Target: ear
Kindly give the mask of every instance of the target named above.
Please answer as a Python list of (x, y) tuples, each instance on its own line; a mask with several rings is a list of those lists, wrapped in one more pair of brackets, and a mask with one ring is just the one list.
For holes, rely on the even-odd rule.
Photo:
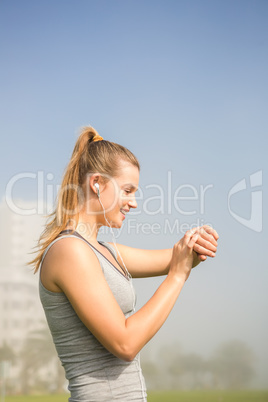
[(98, 184), (99, 186), (99, 192), (100, 190), (101, 182), (101, 178), (100, 174), (96, 173), (90, 175), (88, 179), (88, 186), (93, 193), (98, 194), (98, 190), (95, 184)]

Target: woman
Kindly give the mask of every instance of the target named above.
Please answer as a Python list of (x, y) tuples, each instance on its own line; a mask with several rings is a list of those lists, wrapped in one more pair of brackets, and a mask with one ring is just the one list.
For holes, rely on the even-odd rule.
[[(188, 232), (172, 249), (160, 250), (142, 250), (120, 245), (114, 246), (97, 240), (98, 231), (101, 226), (121, 227), (122, 223), (130, 209), (137, 207), (135, 196), (139, 181), (139, 162), (129, 150), (117, 144), (103, 140), (93, 128), (86, 126), (78, 138), (59, 193), (56, 210), (41, 237), (39, 242), (40, 250), (34, 262), (36, 268), (35, 273), (40, 267), (40, 296), (56, 348), (68, 379), (71, 396), (69, 401), (146, 401), (146, 389), (139, 362), (139, 351), (158, 331), (170, 313), (193, 266), (210, 256), (215, 256), (218, 235), (211, 227), (196, 228)], [(131, 277), (144, 277), (166, 275), (165, 279), (151, 298), (139, 311), (135, 312), (135, 295)]]

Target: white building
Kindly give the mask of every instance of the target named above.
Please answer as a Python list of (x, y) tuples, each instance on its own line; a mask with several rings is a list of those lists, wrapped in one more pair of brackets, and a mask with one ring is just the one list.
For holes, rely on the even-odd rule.
[(44, 223), (44, 217), (36, 214), (30, 215), (23, 214), (23, 210), (29, 210), (32, 204), (21, 201), (18, 201), (21, 211), (15, 211), (7, 205), (6, 201), (2, 201), (0, 205), (0, 313), (0, 347), (5, 343), (9, 345), (15, 350), (19, 349), (30, 331), (36, 329), (45, 318), (38, 295), (38, 274), (34, 275), (31, 267), (27, 266), (27, 262), (32, 259), (33, 255), (31, 253), (42, 230), (42, 226)]

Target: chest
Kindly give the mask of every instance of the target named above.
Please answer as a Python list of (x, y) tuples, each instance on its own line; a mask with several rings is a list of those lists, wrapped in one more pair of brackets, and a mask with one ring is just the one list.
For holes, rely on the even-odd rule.
[(101, 253), (103, 257), (113, 265), (119, 272), (125, 276), (125, 272), (122, 266), (118, 263), (117, 259), (113, 256), (112, 252), (111, 252), (104, 246), (100, 244), (96, 245), (93, 246)]
[(102, 270), (105, 278), (118, 304), (126, 317), (127, 317), (135, 310), (136, 298), (136, 294), (133, 285), (132, 280), (126, 277), (119, 266), (117, 267), (107, 259), (105, 257), (103, 254), (98, 254), (97, 257), (99, 261)]

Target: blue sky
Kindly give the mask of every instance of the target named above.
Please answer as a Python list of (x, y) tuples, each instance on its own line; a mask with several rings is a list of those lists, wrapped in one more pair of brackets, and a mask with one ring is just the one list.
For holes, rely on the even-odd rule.
[[(144, 210), (144, 199), (140, 203), (136, 222), (157, 223), (163, 228), (167, 221), (192, 224), (199, 221), (211, 223), (220, 233), (219, 251), (216, 260), (208, 261), (192, 274), (172, 315), (152, 344), (175, 338), (187, 348), (207, 352), (222, 341), (234, 338), (242, 339), (253, 348), (259, 360), (259, 372), (268, 372), (266, 339), (268, 335), (267, 264), (263, 254), (267, 243), (266, 184), (267, 161), (268, 93), (267, 73), (268, 69), (268, 4), (266, 0), (140, 1), (107, 0), (51, 1), (47, 2), (2, 0), (0, 4), (1, 94), (1, 156), (0, 195), (4, 198), (7, 184), (16, 173), (44, 171), (45, 184), (59, 184), (80, 127), (90, 123), (105, 138), (125, 145), (135, 153), (141, 162), (141, 188), (146, 198), (159, 195), (157, 185), (163, 189), (165, 196), (162, 214), (148, 215)], [(156, 248), (171, 247), (183, 233), (145, 233), (136, 231), (126, 224), (117, 240), (136, 247)], [(256, 207), (263, 224), (259, 231), (245, 226), (232, 216), (228, 207), (228, 194), (234, 185), (244, 179), (248, 188), (233, 195), (230, 205), (233, 213), (248, 220)], [(186, 216), (174, 207), (168, 212), (167, 181), (172, 176), (171, 195), (181, 186), (185, 185), (180, 195), (192, 196), (195, 188), (198, 199), (179, 202), (181, 211), (196, 212)], [(14, 196), (27, 199), (36, 197), (36, 180), (25, 179), (14, 186)], [(136, 282), (140, 304), (149, 298), (158, 281)], [(262, 183), (250, 190), (250, 174), (262, 172)], [(263, 211), (253, 200), (251, 190), (262, 191)], [(162, 200), (158, 199), (146, 204), (152, 213), (158, 209)], [(201, 186), (211, 186), (204, 195), (204, 212), (201, 207)], [(264, 373), (259, 375), (259, 382), (267, 380)], [(193, 335), (198, 326), (198, 341)], [(52, 180), (45, 179), (52, 172)]]

